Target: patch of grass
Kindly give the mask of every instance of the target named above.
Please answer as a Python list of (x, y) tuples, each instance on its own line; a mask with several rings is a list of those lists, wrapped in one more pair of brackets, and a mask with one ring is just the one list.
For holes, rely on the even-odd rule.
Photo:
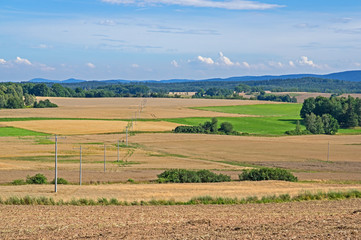
[(104, 145), (104, 143), (102, 142), (91, 142), (87, 143), (80, 143), (80, 145)]
[[(17, 157), (5, 158), (8, 159), (16, 161), (24, 161), (47, 162), (54, 162), (54, 155), (48, 155), (44, 156), (27, 156)], [(61, 163), (79, 162), (78, 157), (78, 155), (58, 155), (58, 162)], [(0, 159), (2, 159), (1, 156)]]
[(38, 138), (34, 138), (36, 139), (34, 140), (36, 144), (43, 145), (51, 145), (56, 143), (50, 139), (37, 137)]
[(253, 115), (264, 116), (285, 116), (291, 118), (299, 118), (301, 107), (302, 109), (302, 104), (296, 104), (262, 104), (252, 105), (230, 106), (222, 106), (200, 107), (196, 107), (192, 109), (194, 109), (210, 111), (239, 114)]
[(13, 185), (26, 185), (27, 183), (22, 179), (17, 179), (13, 181), (10, 183)]
[(361, 133), (361, 127), (355, 127), (357, 128), (347, 129), (341, 129), (341, 127), (338, 131), (337, 135), (341, 135), (339, 134), (346, 135), (357, 135)]
[(146, 155), (150, 156), (159, 157), (171, 157), (186, 158), (190, 158), (187, 156), (179, 154), (165, 153), (149, 153)]
[(235, 166), (247, 167), (254, 168), (262, 168), (263, 166), (251, 164), (251, 163), (238, 162), (234, 161), (213, 161), (215, 162), (227, 164)]
[(72, 205), (76, 206), (97, 205), (105, 206), (110, 205), (133, 206), (145, 206), (152, 205), (150, 206), (169, 205), (206, 205), (213, 204), (215, 205), (254, 204), (279, 203), (290, 202), (311, 201), (316, 200), (337, 200), (361, 198), (361, 191), (355, 190), (349, 190), (351, 191), (339, 192), (332, 191), (328, 192), (320, 192), (314, 193), (308, 192), (304, 192), (292, 197), (288, 194), (265, 196), (261, 198), (254, 196), (240, 199), (236, 198), (229, 198), (205, 196), (197, 197), (185, 202), (172, 200), (157, 200), (153, 199), (149, 201), (136, 201), (130, 202), (124, 201), (120, 201), (114, 198), (109, 199), (105, 198), (100, 198), (96, 201), (89, 199), (72, 199), (69, 201), (60, 200), (56, 201), (52, 198), (42, 197), (33, 197), (29, 196), (21, 197), (13, 196), (3, 200), (0, 197), (0, 204), (7, 205)]
[[(242, 133), (247, 133), (255, 135), (284, 135), (285, 131), (295, 129), (297, 120), (300, 120), (300, 117), (296, 118), (282, 117), (217, 117), (219, 123), (228, 122), (232, 124), (235, 131)], [(167, 121), (180, 124), (196, 126), (203, 123), (207, 121), (211, 121), (211, 118), (194, 117), (192, 118), (186, 118), (166, 119), (163, 120)], [(301, 125), (301, 130), (305, 130), (305, 127)]]
[(0, 127), (0, 137), (17, 136), (48, 136), (49, 134), (38, 132), (33, 131), (20, 128), (10, 127)]

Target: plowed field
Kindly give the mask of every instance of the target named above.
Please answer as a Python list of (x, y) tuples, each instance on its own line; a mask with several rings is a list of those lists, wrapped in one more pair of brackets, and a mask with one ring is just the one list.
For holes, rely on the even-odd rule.
[(8, 206), (0, 205), (1, 220), (0, 225), (0, 235), (2, 239), (133, 239), (253, 239), (360, 239), (361, 227), (360, 223), (361, 215), (361, 199), (354, 200), (301, 202), (277, 204), (261, 204), (214, 206), (205, 205), (189, 206), (134, 206), (130, 207), (106, 206), (88, 206), (84, 207), (68, 206)]

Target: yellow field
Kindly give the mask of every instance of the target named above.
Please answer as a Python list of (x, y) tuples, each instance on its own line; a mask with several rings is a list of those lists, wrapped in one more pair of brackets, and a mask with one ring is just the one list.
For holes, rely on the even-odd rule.
[(177, 127), (179, 124), (161, 121), (159, 122), (144, 122), (140, 121), (134, 122), (121, 121), (113, 121), (91, 120), (40, 120), (36, 121), (23, 121), (7, 122), (2, 125), (26, 129), (34, 131), (52, 134), (70, 135), (87, 134), (95, 134), (108, 133), (125, 132), (126, 127), (129, 126), (129, 131), (170, 131)]
[(296, 195), (306, 191), (315, 193), (318, 191), (337, 191), (342, 190), (346, 191), (352, 189), (361, 189), (359, 185), (316, 184), (283, 182), (279, 181), (265, 181), (261, 182), (241, 182), (219, 183), (174, 184), (119, 184), (74, 186), (66, 185), (58, 185), (59, 192), (54, 195), (54, 185), (22, 186), (0, 186), (0, 197), (5, 198), (12, 196), (24, 197), (28, 195), (31, 196), (41, 196), (52, 197), (56, 200), (62, 199), (65, 200), (70, 200), (73, 198), (85, 198), (97, 200), (99, 197), (114, 198), (124, 201), (139, 201), (143, 200), (148, 201), (154, 199), (169, 200), (173, 199), (177, 201), (187, 201), (196, 196), (203, 196), (239, 198), (243, 198), (251, 196), (271, 196), (275, 194), (285, 194)]
[[(146, 118), (146, 119), (169, 118), (192, 117), (240, 116), (240, 115), (197, 110), (189, 109), (189, 107), (214, 106), (239, 105), (262, 104), (273, 104), (270, 102), (237, 100), (213, 99), (196, 99), (148, 98), (145, 100), (138, 98), (63, 98), (37, 97), (38, 100), (49, 99), (60, 107), (59, 108), (45, 109), (2, 109), (0, 112), (0, 118), (11, 117), (37, 117), (60, 118), (74, 118), (119, 119)], [(144, 107), (141, 109), (142, 104)]]

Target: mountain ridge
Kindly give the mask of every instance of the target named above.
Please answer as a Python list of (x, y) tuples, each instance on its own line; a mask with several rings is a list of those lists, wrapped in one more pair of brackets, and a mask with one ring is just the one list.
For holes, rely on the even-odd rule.
[(121, 79), (99, 80), (83, 80), (79, 79), (71, 78), (64, 80), (53, 80), (42, 78), (35, 78), (25, 82), (38, 83), (74, 83), (89, 82), (94, 81), (108, 83), (120, 83), (143, 82), (170, 83), (186, 82), (203, 81), (257, 81), (279, 79), (296, 79), (306, 77), (314, 77), (319, 78), (339, 80), (355, 82), (361, 82), (361, 70), (353, 70), (349, 71), (338, 72), (327, 74), (298, 74), (276, 75), (248, 76), (237, 76), (226, 78), (213, 78), (197, 80), (187, 79), (179, 79), (157, 80), (129, 80)]

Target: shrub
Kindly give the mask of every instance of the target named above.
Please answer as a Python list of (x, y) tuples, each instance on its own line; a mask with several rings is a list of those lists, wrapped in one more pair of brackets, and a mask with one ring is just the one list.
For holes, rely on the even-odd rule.
[(13, 185), (24, 185), (27, 183), (22, 179), (17, 179), (12, 182), (10, 183)]
[(47, 182), (47, 178), (42, 174), (39, 173), (31, 177), (29, 176), (27, 176), (26, 183), (29, 184), (46, 184)]
[[(63, 178), (57, 178), (57, 184), (62, 184), (66, 185), (70, 183), (69, 182)], [(51, 184), (55, 184), (55, 178), (54, 178), (51, 183)]]
[(259, 168), (261, 169), (257, 169), (243, 170), (243, 171), (239, 176), (239, 180), (242, 181), (253, 181), (272, 180), (279, 180), (295, 182), (299, 180), (289, 171), (284, 169), (274, 168)]
[(59, 106), (53, 103), (51, 103), (49, 99), (45, 99), (47, 100), (41, 100), (38, 102), (35, 101), (33, 107), (36, 108), (54, 108)]
[(135, 183), (135, 180), (131, 178), (130, 178), (126, 181), (129, 183)]
[(194, 171), (183, 169), (172, 169), (170, 170), (164, 171), (164, 172), (158, 175), (158, 182), (163, 183), (171, 182), (176, 183), (183, 183), (214, 182), (222, 182), (229, 181), (231, 180), (229, 176), (221, 174), (216, 174), (207, 170)]

